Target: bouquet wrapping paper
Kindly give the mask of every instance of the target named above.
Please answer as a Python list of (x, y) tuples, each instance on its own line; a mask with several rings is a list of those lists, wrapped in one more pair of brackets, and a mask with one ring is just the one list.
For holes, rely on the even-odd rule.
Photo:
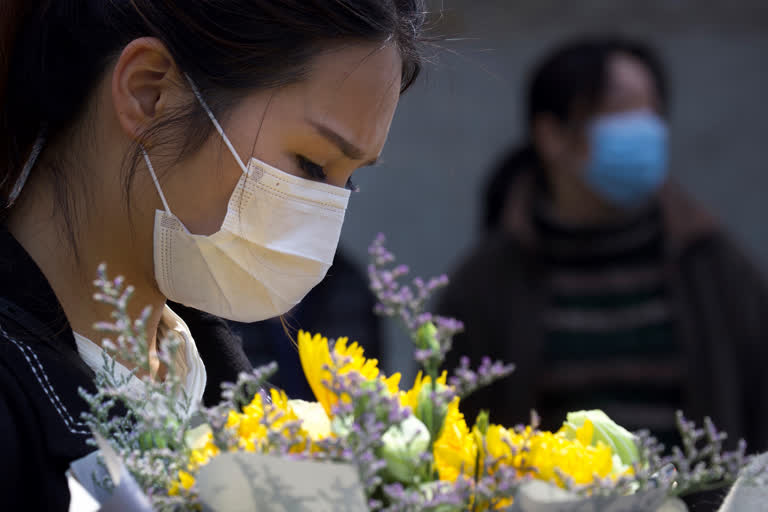
[(510, 512), (647, 512), (651, 511), (664, 512), (686, 512), (687, 508), (680, 500), (668, 499), (666, 488), (643, 492), (629, 496), (581, 498), (560, 488), (545, 482), (535, 480), (521, 487)]
[(199, 476), (199, 492), (204, 511), (213, 512), (305, 512), (368, 512), (362, 486), (356, 470), (351, 465), (305, 461), (296, 461), (274, 456), (243, 453), (225, 453), (200, 470)]
[(761, 476), (761, 468), (768, 464), (768, 453), (759, 456), (744, 470), (742, 476), (738, 479), (725, 499), (719, 511), (720, 512), (761, 511), (768, 510), (768, 480), (763, 473)]

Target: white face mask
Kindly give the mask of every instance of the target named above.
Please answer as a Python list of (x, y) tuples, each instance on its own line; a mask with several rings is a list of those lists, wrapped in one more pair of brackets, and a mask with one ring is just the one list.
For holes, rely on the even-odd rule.
[(154, 260), (155, 276), (161, 292), (170, 300), (228, 319), (245, 322), (259, 321), (286, 313), (323, 279), (333, 261), (347, 207), (350, 191), (326, 184), (303, 179), (283, 172), (254, 158), (245, 166), (197, 89), (190, 80), (193, 90), (243, 172), (229, 201), (226, 216), (219, 231), (209, 236), (193, 235), (170, 210), (146, 151), (144, 157), (166, 211), (156, 211), (154, 231)]

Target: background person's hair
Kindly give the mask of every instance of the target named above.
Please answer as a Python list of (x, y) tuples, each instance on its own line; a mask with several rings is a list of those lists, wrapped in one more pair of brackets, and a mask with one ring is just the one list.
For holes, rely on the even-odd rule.
[[(9, 195), (40, 132), (45, 134), (47, 148), (63, 141), (73, 144), (79, 141), (67, 139), (75, 125), (83, 119), (92, 91), (128, 42), (146, 36), (159, 38), (166, 46), (178, 67), (192, 78), (217, 116), (226, 116), (226, 110), (251, 90), (277, 87), (301, 80), (308, 73), (311, 59), (334, 45), (363, 42), (395, 44), (402, 56), (402, 91), (411, 85), (421, 70), (421, 35), (426, 16), (424, 0), (197, 0), (3, 0), (0, 10), (0, 218), (6, 216)], [(151, 143), (154, 151), (178, 162), (190, 154), (211, 134), (211, 122), (193, 98), (185, 108), (170, 113), (144, 133), (142, 139)], [(56, 180), (57, 214), (64, 215), (71, 230), (79, 205), (72, 204), (68, 192), (75, 177), (61, 172), (63, 166), (54, 164), (33, 172), (51, 172)], [(141, 155), (138, 150), (128, 157), (125, 184), (127, 190)], [(87, 135), (78, 142), (87, 144)]]
[(483, 226), (487, 230), (493, 230), (499, 227), (509, 188), (519, 174), (526, 170), (539, 171), (541, 164), (532, 140), (530, 130), (537, 115), (546, 113), (565, 123), (572, 120), (577, 115), (587, 115), (597, 109), (608, 85), (610, 59), (617, 54), (630, 56), (640, 61), (649, 71), (655, 82), (663, 114), (667, 113), (669, 98), (666, 75), (660, 60), (653, 49), (644, 43), (617, 36), (599, 37), (595, 36), (569, 41), (555, 49), (536, 66), (530, 76), (526, 92), (524, 111), (525, 133), (524, 143), (508, 151), (494, 168), (486, 185), (484, 196)]

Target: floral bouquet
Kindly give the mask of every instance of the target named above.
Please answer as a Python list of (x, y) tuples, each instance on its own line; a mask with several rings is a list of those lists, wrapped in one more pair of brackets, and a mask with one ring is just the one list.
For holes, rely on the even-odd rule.
[[(224, 388), (221, 403), (211, 409), (190, 402), (173, 367), (174, 342), (162, 342), (159, 356), (169, 369), (163, 382), (144, 377), (145, 391), (137, 394), (126, 375), (116, 372), (114, 361), (105, 356), (104, 369), (96, 374), (97, 393), (81, 392), (91, 407), (85, 417), (100, 451), (71, 467), (79, 482), (101, 501), (103, 510), (128, 504), (135, 510), (392, 511), (583, 511), (686, 510), (677, 496), (731, 484), (748, 464), (753, 476), (764, 474), (765, 463), (746, 455), (743, 441), (736, 452), (723, 452), (724, 435), (707, 419), (702, 430), (678, 414), (683, 444), (668, 452), (647, 433), (631, 434), (600, 411), (570, 412), (557, 432), (541, 431), (534, 413), (528, 425), (511, 427), (494, 424), (491, 410), (470, 421), (461, 413), (461, 399), (511, 372), (513, 367), (485, 359), (475, 371), (465, 359), (452, 375), (441, 369), (453, 336), (463, 328), (459, 321), (431, 315), (424, 310), (432, 292), (448, 283), (445, 277), (401, 283), (409, 269), (396, 263), (380, 235), (370, 248), (369, 275), (379, 314), (398, 317), (411, 334), (421, 371), (411, 387), (401, 387), (399, 374), (385, 376), (359, 345), (342, 337), (332, 342), (318, 334), (298, 332), (297, 347), (304, 372), (317, 402), (294, 401), (268, 384), (276, 365), (260, 368)], [(133, 322), (125, 309), (132, 290), (119, 279), (110, 281), (101, 267), (96, 299), (114, 306), (113, 322), (98, 326), (111, 337), (103, 342), (105, 350), (144, 369), (149, 366), (145, 323), (149, 311)]]

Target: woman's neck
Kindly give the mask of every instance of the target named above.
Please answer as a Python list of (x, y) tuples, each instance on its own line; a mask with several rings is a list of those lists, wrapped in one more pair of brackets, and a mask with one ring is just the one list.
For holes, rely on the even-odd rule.
[(564, 224), (576, 227), (597, 227), (609, 225), (620, 224), (637, 215), (636, 211), (622, 209), (605, 200), (588, 187), (581, 176), (564, 170), (558, 171), (545, 171), (547, 184), (546, 191), (542, 195), (541, 200), (547, 207), (551, 216)]
[[(123, 276), (126, 282), (136, 288), (127, 309), (132, 318), (138, 318), (145, 306), (151, 306), (152, 312), (147, 325), (147, 334), (151, 355), (156, 353), (156, 335), (165, 301), (155, 282), (153, 271), (151, 230), (132, 230), (133, 224), (147, 221), (146, 214), (129, 214), (120, 189), (111, 192), (101, 184), (78, 187), (69, 185), (66, 192), (57, 189), (42, 161), (27, 183), (19, 201), (10, 214), (7, 224), (9, 230), (40, 268), (57, 297), (73, 330), (100, 345), (105, 335), (94, 328), (94, 323), (111, 320), (111, 306), (96, 302), (93, 297), (96, 290), (93, 284), (99, 264), (106, 263), (108, 275), (112, 277)], [(65, 215), (60, 212), (61, 198), (55, 194), (70, 194), (64, 204), (72, 205)], [(78, 170), (85, 176), (87, 165)], [(141, 231), (149, 231), (149, 235), (140, 236)], [(150, 358), (157, 367), (157, 358)]]

